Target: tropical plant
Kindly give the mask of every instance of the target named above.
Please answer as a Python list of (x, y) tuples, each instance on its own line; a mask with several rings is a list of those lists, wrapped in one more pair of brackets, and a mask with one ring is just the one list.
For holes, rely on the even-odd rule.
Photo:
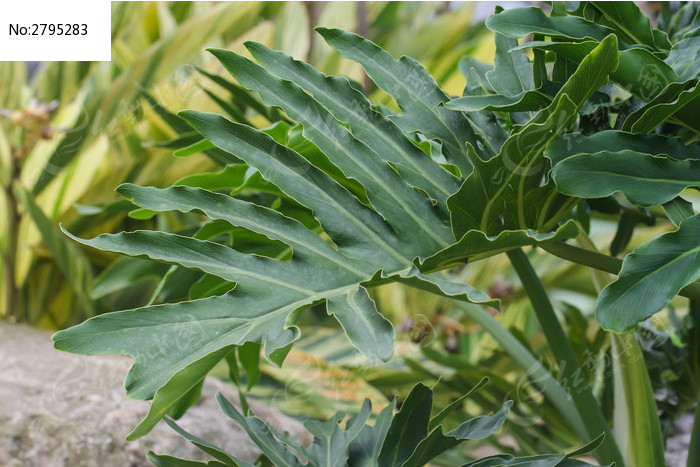
[[(243, 37), (254, 38), (300, 56), (313, 56), (313, 62), (326, 71), (341, 70), (361, 79), (360, 67), (338, 59), (336, 54), (313, 43), (308, 29), (315, 24), (336, 24), (341, 17), (345, 24), (365, 22), (369, 31), (383, 43), (388, 42), (402, 19), (420, 11), (419, 18), (433, 18), (438, 6), (417, 7), (409, 4), (374, 4), (363, 13), (353, 3), (306, 6), (300, 2), (212, 6), (208, 4), (153, 2), (112, 5), (112, 63), (44, 62), (32, 74), (25, 63), (2, 64), (0, 158), (2, 177), (0, 247), (3, 266), (0, 313), (7, 318), (57, 330), (99, 313), (147, 303), (164, 268), (136, 261), (109, 268), (114, 256), (83, 251), (66, 241), (54, 225), (58, 220), (80, 235), (145, 226), (152, 228), (159, 222), (175, 230), (184, 222), (167, 216), (140, 223), (125, 217), (134, 206), (116, 198), (111, 187), (123, 181), (158, 185), (172, 184), (199, 166), (206, 170), (215, 166), (209, 161), (180, 159), (174, 165), (167, 150), (187, 141), (196, 132), (160, 119), (162, 107), (149, 108), (145, 103), (169, 106), (207, 108), (211, 99), (224, 111), (245, 110), (257, 100), (239, 88), (232, 103), (218, 99), (217, 90), (201, 91), (191, 64), (206, 70), (213, 61), (200, 50), (206, 45), (224, 46)], [(470, 17), (466, 8), (436, 13), (445, 36), (428, 50), (415, 49), (419, 41), (401, 41), (403, 47), (419, 54), (447, 77), (458, 74), (454, 56), (442, 59), (445, 49), (471, 50), (483, 27), (464, 33)], [(429, 34), (434, 21), (414, 21), (409, 29), (417, 37)], [(122, 284), (138, 279), (138, 288), (130, 287), (128, 293), (118, 293)], [(274, 122), (280, 118), (260, 105), (256, 107)], [(235, 119), (249, 124), (254, 115), (233, 114)], [(119, 277), (131, 264), (136, 271)], [(102, 270), (116, 271), (103, 279)], [(309, 26), (299, 35), (300, 24)], [(157, 138), (161, 144), (147, 144)]]
[[(442, 453), (465, 441), (485, 438), (495, 432), (505, 421), (512, 401), (507, 401), (495, 414), (473, 418), (443, 434), (442, 421), (455, 407), (470, 395), (485, 385), (486, 379), (482, 381), (448, 407), (431, 418), (432, 390), (421, 384), (415, 386), (404, 401), (398, 413), (394, 414), (395, 401), (387, 406), (378, 414), (374, 425), (365, 425), (372, 411), (370, 400), (366, 399), (359, 413), (346, 420), (344, 430), (340, 424), (346, 417), (341, 411), (325, 422), (307, 421), (304, 426), (315, 438), (308, 448), (276, 430), (257, 417), (242, 414), (220, 394), (216, 397), (223, 412), (243, 427), (265, 456), (265, 461), (272, 465), (299, 466), (303, 465), (322, 466), (366, 465), (389, 466), (395, 465), (414, 466), (423, 466)], [(492, 466), (544, 462), (549, 465), (589, 466), (587, 462), (575, 459), (588, 453), (596, 448), (602, 438), (598, 438), (588, 445), (571, 453), (565, 454), (524, 457), (501, 455), (490, 456), (470, 462), (468, 466)], [(165, 418), (167, 423), (196, 446), (217, 460), (209, 463), (187, 462), (168, 456), (149, 453), (149, 459), (157, 466), (207, 465), (246, 466), (254, 465), (234, 457), (208, 442), (192, 435), (181, 428), (173, 420)], [(307, 462), (302, 463), (300, 457)]]
[[(584, 442), (602, 439), (596, 451), (600, 463), (624, 465), (663, 465), (663, 442), (649, 375), (632, 328), (662, 310), (677, 296), (700, 300), (700, 225), (691, 203), (679, 196), (700, 185), (697, 134), (697, 69), (690, 58), (699, 46), (694, 26), (673, 35), (654, 28), (634, 3), (589, 3), (576, 4), (571, 12), (557, 2), (549, 16), (537, 7), (498, 11), (485, 22), (495, 32), (496, 54), (493, 67), (467, 57), (460, 63), (468, 78), (463, 98), (450, 99), (418, 62), (405, 56), (397, 60), (369, 40), (338, 29), (318, 28), (319, 34), (342, 55), (361, 64), (374, 83), (394, 98), (401, 112), (373, 105), (352, 80), (320, 73), (310, 65), (254, 42), (245, 45), (258, 63), (226, 49), (209, 50), (243, 87), (256, 91), (267, 105), (282, 108), (287, 118), (300, 124), (295, 137), (281, 125), (262, 131), (217, 115), (189, 110), (178, 114), (204, 138), (180, 154), (214, 149), (231, 163), (253, 167), (272, 190), (294, 200), (296, 210), (280, 210), (216, 190), (230, 188), (229, 183), (203, 188), (181, 185), (161, 189), (124, 183), (117, 191), (131, 202), (149, 211), (199, 212), (211, 221), (189, 235), (155, 231), (125, 232), (75, 240), (102, 250), (149, 258), (195, 270), (198, 280), (186, 300), (98, 316), (54, 336), (56, 348), (86, 354), (121, 353), (136, 359), (125, 384), (130, 398), (153, 399), (148, 416), (129, 434), (132, 439), (146, 434), (166, 413), (177, 417), (195, 402), (206, 374), (220, 361), (262, 346), (267, 359), (280, 366), (299, 336), (303, 310), (321, 304), (340, 323), (351, 343), (369, 359), (391, 359), (395, 333), (392, 326), (377, 310), (367, 288), (395, 282), (466, 303), (471, 317), (496, 339)], [(601, 326), (598, 353), (612, 356), (607, 376), (614, 391), (613, 430), (586, 371), (523, 247), (534, 245), (568, 261), (590, 267), (599, 288), (595, 318)], [(513, 334), (505, 330), (483, 307), (498, 307), (499, 301), (456, 279), (457, 267), (505, 252), (529, 298), (557, 366), (546, 369)], [(589, 236), (592, 211), (613, 212), (620, 220), (611, 256), (598, 251)], [(652, 212), (664, 222), (665, 231), (618, 259), (627, 246), (634, 226)], [(264, 248), (252, 252), (239, 249), (235, 238), (254, 235)], [(476, 465), (508, 465), (515, 461), (502, 457)], [(245, 427), (260, 423), (233, 415)], [(327, 426), (339, 431), (337, 416)], [(519, 45), (518, 39), (532, 34), (532, 40)]]

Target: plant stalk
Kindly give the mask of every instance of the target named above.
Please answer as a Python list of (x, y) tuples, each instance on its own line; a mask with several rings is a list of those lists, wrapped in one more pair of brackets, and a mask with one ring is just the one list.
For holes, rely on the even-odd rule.
[[(550, 242), (539, 245), (541, 248), (551, 254), (575, 263), (613, 274), (619, 274), (623, 262), (621, 259), (587, 249), (581, 248), (562, 242)], [(700, 300), (700, 283), (696, 282), (692, 282), (679, 291), (679, 295), (695, 300)]]
[(561, 326), (542, 284), (523, 250), (519, 248), (509, 251), (507, 254), (526, 291), (556, 360), (559, 364), (560, 377), (563, 385), (567, 390), (585, 426), (588, 438), (586, 442), (594, 439), (602, 433), (606, 435), (603, 442), (597, 450), (597, 457), (600, 462), (606, 464), (616, 462), (618, 466), (623, 466), (621, 453), (610, 431), (608, 424), (584, 374), (568, 339)]

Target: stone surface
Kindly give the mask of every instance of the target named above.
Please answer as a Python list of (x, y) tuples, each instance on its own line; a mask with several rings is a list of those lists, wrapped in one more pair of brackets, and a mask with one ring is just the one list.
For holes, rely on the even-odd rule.
[[(80, 467), (85, 466), (133, 466), (152, 465), (145, 459), (148, 451), (203, 461), (210, 458), (177, 434), (162, 422), (147, 436), (134, 442), (125, 442), (124, 437), (147, 413), (148, 403), (126, 399), (123, 380), (131, 363), (131, 358), (115, 356), (81, 356), (64, 353), (53, 349), (50, 338), (51, 333), (24, 326), (0, 323), (0, 465), (7, 467), (62, 466)], [(238, 402), (236, 392), (224, 383), (210, 378), (205, 383), (201, 399), (178, 423), (189, 432), (213, 443), (244, 460), (253, 461), (259, 452), (239, 426), (224, 416), (215, 400), (216, 393), (221, 392), (231, 401)], [(302, 433), (304, 429), (300, 423), (252, 400), (250, 410), (283, 432)]]
[(692, 429), (695, 415), (691, 412), (683, 415), (678, 419), (672, 429), (671, 436), (667, 439), (666, 444), (665, 458), (667, 466), (672, 467), (678, 466), (681, 467), (686, 466)]

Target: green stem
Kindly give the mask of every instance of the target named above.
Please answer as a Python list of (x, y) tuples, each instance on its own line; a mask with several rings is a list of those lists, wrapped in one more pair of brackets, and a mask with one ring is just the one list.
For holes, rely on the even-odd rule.
[(529, 379), (539, 385), (545, 395), (567, 420), (577, 434), (585, 439), (588, 434), (579, 413), (571, 409), (570, 398), (567, 391), (563, 388), (537, 358), (531, 354), (527, 348), (507, 330), (504, 326), (482, 307), (467, 303), (455, 301), (456, 306), (466, 313), (468, 317), (480, 325), (483, 330), (491, 335), (501, 346), (525, 371)]
[(577, 360), (575, 353), (560, 324), (544, 288), (525, 253), (520, 248), (508, 252), (507, 254), (529, 297), (535, 312), (556, 360), (559, 364), (562, 382), (569, 394), (585, 426), (589, 441), (605, 432), (605, 439), (597, 451), (598, 460), (602, 463), (610, 463), (615, 462), (622, 467), (622, 457), (619, 449), (614, 439), (611, 435), (608, 424), (598, 403), (593, 395), (589, 384)]
[[(621, 270), (623, 261), (621, 259), (606, 255), (601, 253), (578, 247), (562, 242), (551, 242), (539, 245), (542, 249), (554, 255), (572, 262), (617, 275)], [(700, 300), (700, 283), (696, 282), (692, 282), (679, 291), (679, 295), (696, 300)]]

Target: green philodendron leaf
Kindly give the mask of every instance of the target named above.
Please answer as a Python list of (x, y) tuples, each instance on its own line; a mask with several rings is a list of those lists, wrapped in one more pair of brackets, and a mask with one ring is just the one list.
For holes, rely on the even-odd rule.
[(680, 197), (677, 197), (663, 205), (664, 210), (671, 221), (677, 226), (679, 226), (681, 222), (693, 216), (694, 214), (693, 204)]
[(369, 100), (351, 85), (347, 78), (326, 76), (307, 63), (302, 62), (280, 52), (269, 49), (258, 43), (248, 42), (246, 46), (256, 60), (269, 70), (273, 74), (281, 78), (293, 81), (310, 93), (338, 119), (348, 124), (352, 132), (378, 155), (394, 165), (405, 181), (422, 190), (444, 207), (446, 198), (459, 188), (457, 180), (439, 165), (435, 164), (418, 148), (407, 139), (399, 127), (392, 121), (372, 109)]
[(166, 417), (164, 420), (172, 429), (203, 451), (210, 455), (225, 465), (229, 466), (252, 467), (252, 464), (240, 460), (227, 453), (217, 446), (208, 441), (204, 440), (193, 435), (183, 429), (176, 423), (172, 420)]
[(253, 416), (245, 416), (239, 413), (236, 409), (220, 392), (217, 396), (217, 400), (223, 412), (230, 418), (239, 424), (247, 433), (250, 438), (270, 460), (275, 466), (284, 467), (300, 467), (304, 465), (297, 458), (288, 448), (288, 444), (285, 444), (275, 436), (275, 431), (263, 421), (257, 417)]
[(479, 96), (467, 96), (455, 99), (449, 102), (445, 105), (448, 109), (470, 112), (485, 110), (492, 110), (506, 112), (527, 112), (539, 110), (547, 106), (551, 103), (551, 98), (539, 91), (532, 90), (509, 96), (500, 94), (496, 94)]
[[(637, 48), (633, 48), (619, 51), (619, 66), (610, 73), (610, 79), (644, 101), (651, 99), (664, 89), (669, 84), (678, 80), (678, 74), (667, 64), (648, 50)], [(595, 41), (587, 40), (582, 42), (551, 42), (539, 41), (527, 42), (513, 49), (518, 50), (530, 48), (541, 50), (552, 51), (576, 63), (584, 59), (599, 43)]]
[(463, 405), (464, 401), (474, 393), (482, 388), (490, 381), (485, 377), (477, 384), (471, 388), (468, 392), (456, 399), (441, 410), (438, 414), (431, 418), (427, 429), (432, 432), (437, 427), (441, 424), (441, 422), (456, 410)]
[(662, 204), (673, 199), (686, 188), (700, 186), (700, 160), (675, 160), (669, 157), (648, 155), (629, 150), (623, 150), (618, 152), (604, 151), (593, 154), (578, 154), (564, 160), (555, 165), (552, 171), (552, 176), (559, 191), (570, 196), (585, 198), (602, 198), (621, 191), (631, 202), (641, 206), (649, 206)]
[(402, 465), (402, 467), (420, 467), (428, 464), (431, 459), (456, 446), (465, 440), (483, 439), (491, 435), (501, 427), (505, 421), (512, 405), (514, 401), (506, 401), (500, 409), (495, 413), (491, 415), (480, 416), (465, 422), (453, 430), (443, 434), (442, 427), (438, 426), (425, 438), (417, 445), (409, 458)]
[(489, 16), (486, 21), (487, 27), (496, 32), (515, 39), (523, 37), (529, 34), (539, 34), (552, 37), (563, 38), (584, 39), (588, 38), (600, 41), (605, 37), (613, 33), (613, 30), (576, 16), (547, 16), (539, 7), (524, 7), (505, 10), (500, 13)]
[(649, 17), (642, 12), (639, 7), (633, 2), (603, 2), (597, 1), (592, 3), (603, 15), (603, 19), (600, 23), (612, 27), (628, 43), (640, 44), (645, 45), (655, 50), (662, 50), (667, 51), (671, 49), (671, 44), (667, 36), (664, 32), (653, 29)]
[(389, 467), (400, 467), (411, 455), (417, 444), (427, 436), (430, 417), (433, 401), (433, 391), (425, 385), (418, 383), (402, 403), (400, 410), (393, 419), (383, 443), (381, 451), (377, 460), (379, 465)]
[(556, 194), (551, 183), (540, 185), (542, 178), (548, 170), (548, 164), (541, 156), (549, 141), (566, 129), (576, 116), (577, 111), (590, 96), (607, 81), (607, 75), (617, 68), (617, 42), (615, 36), (610, 35), (583, 60), (578, 69), (561, 89), (550, 106), (542, 110), (525, 127), (516, 127), (497, 156), (486, 162), (477, 161), (475, 170), (466, 180), (458, 192), (448, 199), (453, 231), (456, 238), (460, 238), (470, 230), (478, 230), (492, 237), (504, 230), (530, 229), (541, 230), (550, 219), (550, 212), (558, 212), (565, 206), (566, 200)]
[[(510, 466), (549, 467), (563, 466), (570, 467), (577, 467), (592, 466), (593, 464), (574, 458), (588, 454), (596, 450), (603, 442), (606, 435), (602, 434), (587, 444), (578, 449), (567, 454), (550, 454), (521, 457), (516, 457), (509, 455), (502, 454), (486, 457), (466, 464), (462, 467), (493, 467)], [(601, 467), (613, 467), (615, 464), (607, 464)]]
[(495, 91), (488, 82), (486, 78), (486, 73), (493, 70), (494, 66), (488, 63), (484, 63), (468, 55), (461, 58), (458, 64), (458, 68), (465, 78), (470, 79), (470, 70), (474, 68), (477, 78), (478, 76), (485, 87), (486, 87), (489, 92), (495, 92)]
[[(691, 105), (695, 101), (699, 102), (700, 88), (696, 79), (684, 83), (677, 82), (671, 83), (646, 105), (629, 115), (625, 120), (623, 126), (623, 130), (643, 134), (651, 132), (670, 117), (675, 114), (682, 111), (686, 106)], [(700, 132), (700, 125), (697, 121), (697, 118), (685, 118), (681, 114), (679, 116), (688, 126)]]
[(402, 180), (396, 172), (375, 151), (358, 139), (346, 128), (337, 121), (322, 104), (315, 100), (297, 85), (274, 76), (244, 57), (225, 50), (211, 50), (213, 54), (219, 59), (227, 70), (242, 84), (259, 92), (266, 103), (281, 107), (291, 117), (303, 125), (305, 136), (322, 150), (331, 161), (349, 177), (357, 180), (365, 187), (370, 201), (380, 214), (401, 234), (408, 235), (412, 242), (433, 246), (447, 243), (449, 228), (446, 221), (427, 199)]
[[(314, 467), (393, 467), (425, 465), (445, 451), (467, 440), (484, 439), (500, 428), (507, 418), (512, 402), (507, 400), (495, 414), (476, 417), (465, 422), (456, 428), (444, 434), (439, 422), (428, 432), (432, 407), (433, 390), (421, 384), (417, 384), (406, 397), (399, 412), (394, 415), (395, 399), (378, 414), (374, 425), (368, 425), (367, 421), (372, 411), (370, 400), (365, 400), (359, 412), (344, 423), (345, 415), (340, 411), (325, 421), (307, 420), (303, 425), (313, 437), (312, 445), (305, 447), (292, 440), (288, 434), (279, 432), (255, 415), (245, 416), (219, 393), (217, 399), (223, 412), (241, 426), (267, 459), (275, 466), (296, 467), (307, 465)], [(225, 465), (236, 465), (249, 466), (215, 446), (184, 431), (171, 420), (165, 419), (170, 426), (196, 446), (214, 457)], [(484, 380), (467, 393), (471, 394), (484, 387)]]
[[(278, 125), (263, 131), (231, 122), (218, 115), (187, 111), (179, 114), (223, 156), (223, 163), (238, 164), (242, 159), (250, 169), (230, 164), (220, 173), (189, 177), (182, 183), (226, 190), (242, 176), (247, 187), (249, 170), (313, 213), (313, 228), (269, 208), (201, 188), (182, 186), (160, 189), (125, 184), (118, 189), (123, 196), (145, 210), (195, 212), (287, 247), (292, 256), (262, 256), (238, 249), (244, 246), (234, 231), (224, 231), (234, 236), (233, 246), (213, 242), (206, 237), (142, 231), (106, 235), (76, 240), (96, 248), (177, 265), (162, 283), (177, 286), (174, 276), (194, 269), (186, 285), (193, 297), (204, 297), (217, 292), (223, 295), (103, 315), (54, 336), (58, 349), (89, 354), (130, 354), (137, 360), (125, 382), (129, 397), (154, 400), (147, 418), (131, 433), (131, 439), (144, 435), (165, 413), (178, 413), (205, 375), (233, 347), (252, 342), (262, 344), (267, 358), (279, 364), (300, 333), (294, 324), (301, 309), (322, 302), (339, 322), (354, 345), (370, 358), (389, 359), (393, 352), (394, 328), (377, 310), (365, 287), (386, 281), (399, 281), (464, 300), (498, 306), (498, 302), (464, 284), (453, 284), (420, 274), (413, 264), (450, 246), (454, 240), (444, 202), (449, 191), (456, 189), (456, 179), (418, 149), (391, 121), (373, 110), (345, 79), (330, 79), (311, 68), (255, 44), (247, 44), (269, 69), (283, 75), (291, 68), (303, 87), (281, 78), (245, 58), (228, 51), (212, 51), (242, 84), (257, 91), (266, 103), (284, 108), (286, 114), (303, 124), (303, 128)], [(425, 95), (409, 96), (403, 88), (396, 92), (413, 112), (427, 112), (430, 98), (439, 103), (447, 100), (434, 83)], [(426, 116), (439, 121), (438, 127), (468, 135), (458, 112), (430, 108)], [(398, 61), (396, 66), (407, 66), (423, 76), (414, 62)], [(336, 30), (331, 41), (348, 38)], [(332, 96), (336, 94), (352, 100), (353, 105)], [(360, 40), (359, 49), (376, 47)]]
[(674, 45), (665, 61), (679, 76), (679, 81), (684, 81), (692, 79), (700, 79), (700, 52), (700, 36), (691, 36), (680, 40)]
[(344, 414), (340, 413), (325, 422), (311, 420), (304, 423), (305, 428), (314, 436), (313, 444), (302, 452), (313, 467), (345, 467), (349, 458), (349, 446), (355, 439), (364, 427), (367, 420), (371, 413), (371, 403), (366, 398), (359, 413), (347, 421), (345, 431), (340, 427), (339, 422), (344, 418)]
[[(483, 111), (467, 112), (466, 114), (468, 119), (472, 125), (476, 134), (483, 141), (485, 154), (485, 158), (489, 159), (499, 153), (502, 146), (508, 136), (507, 132), (501, 125), (493, 112), (482, 110)], [(475, 68), (471, 68), (467, 73), (467, 83), (463, 93), (465, 97), (471, 96), (478, 97), (484, 96), (487, 91), (493, 92), (489, 85), (485, 85), (486, 81), (485, 77), (481, 77)]]
[(397, 60), (370, 41), (354, 34), (336, 29), (317, 28), (317, 30), (330, 45), (346, 58), (356, 61), (362, 65), (371, 79), (381, 88), (395, 98), (403, 113), (393, 119), (405, 131), (420, 131), (427, 137), (441, 141), (448, 162), (458, 167), (464, 176), (472, 169), (465, 147), (465, 141), (476, 147), (474, 133), (465, 116), (460, 113), (445, 108), (439, 105), (449, 101), (449, 97), (438, 87), (434, 80), (418, 62), (405, 56)]
[(202, 379), (194, 385), (188, 392), (181, 396), (179, 398), (169, 409), (169, 413), (174, 419), (178, 419), (183, 416), (188, 409), (198, 402), (204, 383), (204, 379)]
[(579, 154), (592, 154), (604, 151), (618, 152), (628, 150), (643, 154), (656, 155), (666, 155), (676, 160), (695, 159), (700, 159), (700, 143), (694, 143), (687, 145), (683, 144), (679, 138), (671, 138), (661, 135), (640, 135), (613, 130), (609, 130), (587, 135), (579, 133), (573, 133), (564, 135), (553, 140), (546, 148), (544, 153), (545, 157), (549, 158), (555, 166), (564, 159)]
[(500, 34), (495, 34), (496, 53), (494, 59), (494, 68), (485, 73), (485, 78), (497, 93), (503, 95), (512, 96), (535, 89), (532, 65), (526, 55), (519, 51), (511, 52), (512, 48), (517, 47), (518, 41)]
[[(516, 457), (509, 455), (498, 455), (492, 456), (465, 464), (463, 467), (494, 467), (517, 466), (522, 467), (526, 466), (539, 467), (555, 467), (559, 466), (566, 467), (590, 467), (599, 465), (593, 464), (582, 460), (569, 458), (564, 454), (551, 454), (547, 455), (541, 455), (520, 457)], [(614, 467), (615, 464), (606, 464), (601, 467)]]
[[(519, 51), (511, 52), (510, 50), (518, 45), (518, 41), (500, 34), (494, 34), (496, 48), (493, 70), (486, 72), (485, 78), (498, 95), (514, 96), (534, 90), (535, 86), (532, 66), (526, 54)], [(530, 112), (512, 112), (510, 117), (514, 124), (524, 124), (534, 115)], [(495, 10), (499, 12), (500, 7)]]
[[(486, 94), (466, 95), (461, 98), (456, 98), (444, 105), (448, 108), (468, 112), (468, 117), (473, 118), (473, 112), (488, 110), (504, 112), (525, 112), (538, 111), (550, 105), (552, 101), (561, 88), (560, 83), (545, 80), (538, 89), (519, 93), (514, 95), (492, 94)], [(609, 98), (603, 93), (595, 93), (586, 105), (582, 106), (578, 111), (582, 114), (589, 114)]]
[(700, 214), (682, 221), (677, 230), (664, 234), (637, 248), (625, 258), (618, 278), (602, 291), (598, 299), (596, 318), (605, 329), (621, 332), (631, 329), (660, 310), (686, 285), (696, 280), (700, 274)]
[(374, 426), (367, 425), (363, 426), (358, 434), (348, 447), (349, 452), (348, 467), (379, 467), (378, 458), (392, 421), (396, 404), (396, 399), (395, 399), (383, 409), (376, 418)]

